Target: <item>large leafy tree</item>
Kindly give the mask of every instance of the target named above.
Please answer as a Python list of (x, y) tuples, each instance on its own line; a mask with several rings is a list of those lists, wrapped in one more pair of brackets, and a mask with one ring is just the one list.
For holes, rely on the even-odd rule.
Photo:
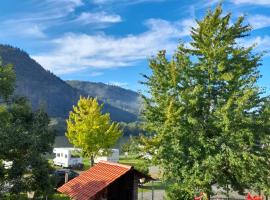
[(212, 192), (212, 186), (216, 184), (224, 189), (230, 188), (241, 192), (249, 188), (266, 191), (270, 184), (269, 141), (270, 127), (269, 120), (269, 97), (264, 94), (262, 89), (258, 87), (257, 82), (260, 76), (258, 68), (261, 64), (262, 54), (254, 53), (254, 46), (244, 47), (239, 41), (250, 33), (251, 27), (244, 24), (244, 17), (239, 17), (235, 23), (231, 23), (231, 14), (223, 14), (220, 5), (213, 11), (209, 11), (201, 21), (197, 21), (197, 27), (191, 29), (191, 41), (187, 47), (181, 43), (170, 61), (163, 50), (158, 55), (150, 60), (151, 76), (145, 76), (145, 83), (149, 89), (149, 98), (145, 97), (145, 109), (143, 113), (147, 129), (152, 134), (150, 143), (155, 150), (157, 161), (163, 166), (165, 177), (173, 183), (168, 195), (169, 199), (191, 199), (196, 192), (202, 191), (207, 192), (209, 197)]
[(46, 153), (51, 153), (54, 141), (54, 133), (49, 127), (49, 118), (45, 112), (42, 109), (34, 112), (33, 113), (27, 101), (23, 98), (17, 98), (8, 109), (8, 118), (9, 120), (5, 129), (1, 135), (1, 142), (3, 145), (2, 151), (3, 159), (7, 161), (12, 161), (12, 164), (11, 168), (6, 170), (6, 180), (11, 187), (9, 191), (16, 196), (19, 193), (27, 191), (35, 191), (37, 196), (44, 196), (49, 194), (53, 188), (53, 181), (49, 174), (50, 170), (50, 167), (46, 157)]
[(111, 122), (110, 115), (107, 113), (102, 115), (102, 106), (99, 105), (97, 99), (87, 98), (81, 97), (79, 101), (78, 100), (78, 105), (73, 107), (73, 111), (71, 112), (67, 121), (67, 131), (66, 135), (69, 140), (74, 146), (82, 149), (83, 156), (89, 157), (91, 161), (91, 167), (94, 163), (94, 159), (101, 151), (105, 152), (109, 150), (117, 141), (122, 134), (119, 123)]
[[(15, 76), (11, 66), (0, 66), (0, 86), (1, 84), (0, 96), (3, 100), (0, 107), (0, 178), (0, 199), (16, 199), (22, 192), (35, 191), (37, 196), (43, 196), (50, 194), (53, 188), (53, 181), (49, 174), (50, 167), (45, 156), (47, 153), (51, 152), (54, 141), (54, 133), (49, 127), (49, 118), (45, 112), (41, 109), (34, 112), (32, 111), (30, 106), (25, 98), (19, 97), (7, 98), (12, 94), (14, 86)], [(3, 161), (10, 162), (12, 163), (10, 168), (4, 168)]]

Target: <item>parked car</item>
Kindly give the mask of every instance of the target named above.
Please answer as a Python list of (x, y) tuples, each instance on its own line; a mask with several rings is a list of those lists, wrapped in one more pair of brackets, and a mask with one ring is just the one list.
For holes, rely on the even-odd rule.
[(59, 170), (55, 170), (53, 174), (55, 177), (56, 182), (56, 186), (57, 188), (61, 186), (65, 183), (65, 175), (67, 172), (68, 176), (68, 181), (71, 180), (76, 177), (80, 175), (76, 172), (72, 170), (68, 169), (57, 169)]

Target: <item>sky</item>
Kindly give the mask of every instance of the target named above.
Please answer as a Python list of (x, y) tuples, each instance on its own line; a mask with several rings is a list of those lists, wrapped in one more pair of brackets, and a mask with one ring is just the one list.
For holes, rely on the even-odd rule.
[[(101, 82), (120, 86), (137, 91), (144, 90), (143, 86), (138, 83), (143, 79), (141, 74), (149, 74), (148, 59), (156, 55), (159, 50), (166, 49), (169, 56), (173, 54), (179, 41), (189, 41), (190, 28), (196, 25), (195, 19), (201, 20), (208, 9), (213, 8), (221, 1), (217, 0), (41, 0), (0, 0), (0, 43), (13, 45), (22, 49), (45, 68), (65, 80), (79, 80)], [(246, 15), (246, 21), (254, 28), (249, 37), (238, 42), (244, 45), (258, 44), (255, 51), (260, 52), (270, 50), (270, 0), (223, 0), (224, 11), (233, 13), (232, 21), (242, 15)], [(270, 94), (270, 51), (264, 56), (260, 69), (262, 76), (258, 84)]]

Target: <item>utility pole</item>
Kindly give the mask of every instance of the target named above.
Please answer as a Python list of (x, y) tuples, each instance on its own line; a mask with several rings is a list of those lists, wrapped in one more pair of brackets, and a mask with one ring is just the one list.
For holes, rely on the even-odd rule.
[(65, 175), (65, 183), (69, 182), (68, 181), (68, 172), (66, 170)]

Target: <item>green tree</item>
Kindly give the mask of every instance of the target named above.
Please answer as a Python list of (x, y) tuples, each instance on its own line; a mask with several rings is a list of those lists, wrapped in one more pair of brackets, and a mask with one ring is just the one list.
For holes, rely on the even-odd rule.
[(54, 182), (50, 175), (50, 167), (46, 157), (46, 154), (52, 151), (54, 140), (54, 132), (49, 129), (49, 118), (43, 110), (32, 112), (30, 106), (25, 98), (16, 98), (5, 112), (6, 120), (5, 126), (0, 126), (0, 142), (1, 148), (0, 155), (0, 159), (3, 160), (12, 162), (11, 168), (4, 170), (5, 180), (10, 186), (8, 194), (12, 196), (14, 199), (23, 192), (31, 191), (35, 191), (35, 195), (38, 197), (44, 197), (52, 192), (53, 192)]
[(142, 148), (140, 144), (141, 142), (141, 137), (139, 136), (130, 136), (127, 141), (123, 144), (121, 148), (123, 152), (127, 152), (131, 154), (132, 155), (138, 155), (139, 157), (139, 153), (142, 152)]
[(7, 100), (8, 97), (13, 93), (15, 82), (15, 73), (13, 69), (13, 66), (9, 64), (7, 65), (3, 65), (1, 59), (0, 61), (0, 100), (2, 99)]
[(150, 98), (145, 98), (145, 108), (143, 114), (148, 132), (152, 133), (150, 142), (157, 151), (156, 160), (163, 166), (165, 178), (174, 183), (169, 191), (168, 197), (172, 199), (191, 199), (196, 192), (203, 191), (207, 193), (209, 197), (212, 192), (212, 185), (217, 184), (224, 189), (229, 188), (241, 192), (245, 189), (267, 190), (270, 184), (269, 155), (269, 137), (270, 131), (269, 116), (269, 98), (257, 84), (260, 75), (258, 69), (261, 64), (262, 54), (254, 53), (254, 46), (248, 47), (242, 46), (239, 40), (248, 35), (251, 29), (250, 25), (244, 25), (244, 17), (239, 17), (235, 23), (231, 24), (231, 13), (223, 15), (221, 5), (213, 11), (209, 11), (201, 21), (197, 21), (197, 27), (191, 29), (191, 40), (189, 48), (181, 43), (173, 57), (169, 61), (165, 51), (160, 51), (158, 55), (150, 60), (151, 76), (145, 76), (145, 84), (149, 88)]
[(102, 106), (99, 105), (97, 99), (87, 98), (81, 97), (79, 101), (78, 100), (78, 105), (73, 107), (73, 111), (69, 113), (69, 118), (67, 121), (67, 130), (66, 135), (69, 140), (74, 146), (82, 149), (82, 155), (89, 158), (91, 162), (92, 167), (94, 163), (94, 159), (101, 151), (105, 152), (109, 150), (117, 141), (122, 134), (119, 123), (111, 122), (110, 115), (107, 113), (102, 115)]
[[(49, 118), (43, 110), (32, 111), (30, 106), (25, 98), (18, 97), (10, 99), (14, 88), (15, 78), (15, 74), (11, 65), (0, 67), (0, 96), (4, 101), (0, 106), (0, 199), (17, 199), (21, 192), (35, 191), (37, 197), (44, 197), (52, 192), (53, 192), (53, 181), (49, 174), (50, 167), (44, 154), (51, 152), (54, 141), (54, 135), (53, 131), (49, 129)], [(11, 168), (5, 170), (3, 161), (7, 161), (12, 162)], [(8, 99), (8, 105), (6, 102)]]

